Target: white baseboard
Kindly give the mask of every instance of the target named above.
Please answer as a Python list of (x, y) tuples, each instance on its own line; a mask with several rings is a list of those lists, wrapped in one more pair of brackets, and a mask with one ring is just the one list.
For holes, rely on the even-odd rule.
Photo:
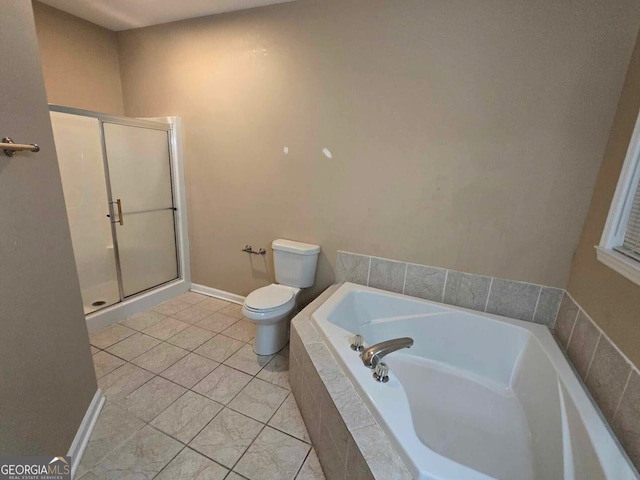
[(102, 408), (106, 399), (101, 390), (98, 388), (86, 412), (67, 454), (71, 459), (71, 478), (74, 479), (84, 452), (94, 428)]
[(191, 284), (191, 291), (209, 296), (218, 298), (238, 304), (243, 304), (246, 297), (228, 292), (210, 287), (198, 284)]

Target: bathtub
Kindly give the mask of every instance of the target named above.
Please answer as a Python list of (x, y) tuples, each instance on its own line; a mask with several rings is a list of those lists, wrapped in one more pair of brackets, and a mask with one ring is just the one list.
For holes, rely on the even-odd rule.
[[(313, 313), (312, 321), (336, 359), (365, 402), (414, 478), (421, 480), (479, 480), (494, 479), (517, 480), (582, 480), (603, 479), (618, 480), (637, 479), (637, 474), (599, 414), (548, 330), (545, 326), (432, 302), (352, 284), (346, 282)], [(414, 339), (414, 347), (389, 354), (383, 360), (389, 367), (389, 383), (378, 383), (350, 345), (354, 334), (361, 334), (367, 346), (389, 339), (408, 336)]]

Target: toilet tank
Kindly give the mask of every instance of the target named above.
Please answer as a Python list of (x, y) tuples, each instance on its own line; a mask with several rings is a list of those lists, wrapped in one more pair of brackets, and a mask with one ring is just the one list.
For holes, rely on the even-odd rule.
[(320, 252), (320, 247), (321, 246), (282, 239), (273, 240), (272, 246), (274, 258), (275, 279), (278, 284), (294, 287), (301, 288), (311, 287), (314, 283), (318, 256)]

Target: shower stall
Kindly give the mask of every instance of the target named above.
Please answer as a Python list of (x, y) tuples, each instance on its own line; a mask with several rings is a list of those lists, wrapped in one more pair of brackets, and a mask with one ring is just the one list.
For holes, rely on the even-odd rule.
[(50, 105), (50, 112), (84, 309), (91, 330), (91, 319), (97, 328), (142, 310), (189, 289), (186, 218), (179, 133), (180, 121), (174, 117), (159, 119), (134, 119)]

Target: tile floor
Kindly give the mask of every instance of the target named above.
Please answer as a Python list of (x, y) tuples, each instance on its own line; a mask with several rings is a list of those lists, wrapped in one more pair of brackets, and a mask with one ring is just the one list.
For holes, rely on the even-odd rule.
[(242, 317), (239, 305), (190, 292), (89, 336), (98, 383), (107, 399), (81, 462), (77, 478), (84, 480), (171, 479), (226, 480), (325, 480), (288, 382), (288, 346), (276, 355), (260, 357), (251, 351), (255, 327)]

